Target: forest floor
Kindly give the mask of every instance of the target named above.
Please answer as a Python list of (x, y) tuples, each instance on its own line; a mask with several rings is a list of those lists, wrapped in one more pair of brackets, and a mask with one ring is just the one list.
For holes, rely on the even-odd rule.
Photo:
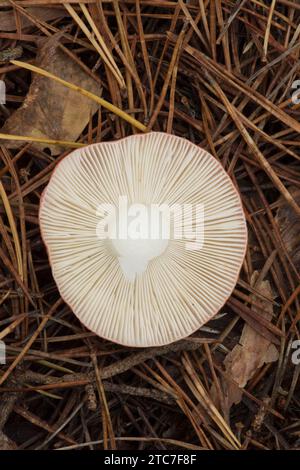
[[(0, 1), (0, 218), (0, 345), (6, 345), (6, 363), (0, 367), (0, 448), (15, 449), (276, 449), (300, 449), (300, 356), (299, 352), (300, 290), (300, 155), (299, 151), (300, 111), (300, 3), (296, 0), (192, 0), (188, 1), (148, 0), (50, 0)], [(160, 348), (134, 349), (117, 345), (102, 339), (85, 329), (59, 295), (40, 234), (38, 216), (40, 196), (58, 162), (74, 148), (91, 143), (117, 139), (143, 130), (163, 131), (184, 137), (210, 152), (224, 167), (240, 194), (247, 219), (249, 238), (246, 256), (237, 284), (231, 296), (217, 316), (189, 338)], [(105, 99), (115, 107), (110, 109), (42, 74), (48, 72)], [(129, 117), (135, 118), (137, 125), (131, 125)]]

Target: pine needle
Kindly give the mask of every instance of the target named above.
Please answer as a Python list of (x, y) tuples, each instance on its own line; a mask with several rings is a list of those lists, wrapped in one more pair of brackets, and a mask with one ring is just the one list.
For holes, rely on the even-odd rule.
[[(65, 8), (84, 33), (99, 54), (102, 59), (113, 74), (119, 84), (121, 88), (125, 88), (125, 83), (123, 78), (117, 66), (106, 45), (97, 28), (86, 7), (84, 4), (79, 4), (85, 16), (91, 27), (93, 32), (90, 32), (86, 25), (81, 19), (74, 9), (70, 4), (64, 4)], [(98, 42), (96, 41), (95, 36), (98, 40)]]
[(0, 180), (0, 194), (7, 216), (14, 241), (18, 272), (22, 282), (24, 277), (22, 259), (21, 247), (19, 237), (10, 203), (5, 191), (5, 188)]
[(69, 146), (67, 147), (79, 148), (85, 146), (85, 145), (86, 144), (67, 141), (54, 140), (50, 139), (39, 138), (30, 136), (23, 136), (7, 134), (0, 133), (0, 139), (7, 140), (11, 140), (29, 142), (43, 143), (45, 144), (54, 145)]

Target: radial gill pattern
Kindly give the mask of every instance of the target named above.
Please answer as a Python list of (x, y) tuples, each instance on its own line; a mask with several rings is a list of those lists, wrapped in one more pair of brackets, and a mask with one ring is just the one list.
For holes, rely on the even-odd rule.
[[(129, 137), (116, 142), (94, 144), (70, 153), (57, 167), (43, 195), (40, 207), (40, 222), (43, 239), (47, 247), (54, 277), (63, 298), (84, 325), (101, 337), (129, 346), (151, 346), (167, 344), (189, 335), (214, 316), (224, 304), (234, 288), (244, 257), (247, 239), (245, 219), (239, 196), (230, 179), (219, 163), (208, 153), (185, 139), (162, 133), (151, 133)], [(204, 205), (203, 246), (199, 249), (187, 249), (188, 238), (177, 239), (171, 237), (163, 253), (150, 260), (145, 270), (130, 281), (125, 277), (118, 258), (107, 241), (98, 238), (96, 228), (102, 216), (98, 206), (106, 203), (118, 206), (120, 196), (127, 196), (129, 203), (152, 204), (177, 204)]]

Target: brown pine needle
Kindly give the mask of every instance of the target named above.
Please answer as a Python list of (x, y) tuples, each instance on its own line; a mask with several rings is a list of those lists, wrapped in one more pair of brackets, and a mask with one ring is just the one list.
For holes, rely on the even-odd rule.
[(105, 438), (104, 442), (106, 450), (108, 449), (108, 439), (110, 442), (111, 450), (116, 450), (116, 445), (114, 433), (110, 413), (109, 408), (106, 397), (100, 373), (97, 362), (97, 357), (93, 352), (91, 355), (95, 371), (96, 382), (99, 398), (101, 405), (101, 409), (103, 428), (103, 434)]
[(7, 215), (14, 242), (17, 262), (18, 272), (21, 280), (23, 281), (24, 275), (23, 271), (22, 254), (20, 242), (17, 229), (15, 222), (13, 213), (10, 204), (9, 200), (6, 194), (5, 189), (1, 181), (0, 182), (0, 196), (3, 202), (4, 207)]
[(300, 208), (290, 193), (285, 187), (276, 173), (273, 169), (268, 161), (261, 152), (243, 124), (241, 120), (235, 107), (231, 104), (223, 91), (219, 85), (207, 71), (203, 69), (204, 73), (213, 86), (217, 92), (220, 98), (223, 102), (228, 112), (231, 116), (236, 125), (245, 141), (249, 146), (253, 153), (264, 169), (274, 184), (297, 214), (300, 215)]
[(38, 327), (24, 347), (20, 353), (15, 359), (4, 373), (0, 378), (0, 385), (2, 385), (17, 366), (23, 358), (30, 348), (40, 333), (43, 329), (50, 318), (55, 311), (62, 303), (62, 299), (59, 298), (44, 317)]
[(22, 314), (8, 326), (1, 331), (0, 332), (0, 340), (2, 340), (9, 334), (23, 321), (27, 314)]
[[(300, 109), (299, 98), (300, 0), (179, 0), (2, 0), (0, 18), (0, 76), (7, 86), (6, 103), (0, 106), (0, 144), (2, 157), (0, 176), (9, 206), (7, 212), (0, 193), (0, 330), (0, 364), (0, 379), (5, 382), (0, 388), (0, 449), (7, 432), (13, 446), (21, 450), (33, 449), (150, 450), (162, 454), (173, 450), (297, 450), (300, 444), (297, 423), (293, 423), (298, 408), (300, 315)], [(162, 347), (130, 348), (99, 338), (78, 321), (67, 304), (60, 305), (46, 324), (51, 308), (60, 296), (39, 228), (39, 205), (42, 193), (56, 167), (71, 151), (95, 142), (107, 142), (150, 130), (181, 136), (211, 153), (229, 175), (240, 196), (244, 208), (249, 236), (245, 259), (235, 287), (211, 325), (205, 325), (188, 338)], [(19, 121), (5, 131), (6, 123), (28, 99), (29, 84), (38, 76), (53, 88), (61, 82), (63, 92), (70, 95), (70, 110), (64, 109), (64, 129), (72, 130), (74, 108), (71, 97), (78, 97), (97, 107), (78, 136), (31, 132), (38, 127), (29, 112), (23, 131)], [(279, 359), (253, 369), (253, 375), (243, 387), (225, 371), (233, 349), (244, 341), (241, 331), (245, 321), (260, 341), (278, 349)], [(184, 188), (190, 193), (190, 202), (197, 203), (194, 189), (185, 184), (189, 162), (180, 158), (167, 170), (148, 172), (145, 178), (149, 203), (152, 185), (157, 196), (153, 202), (161, 202), (167, 190), (165, 180), (178, 169), (181, 173), (172, 186), (172, 195), (180, 202)], [(51, 70), (38, 60), (37, 51), (47, 42), (52, 43), (99, 85), (98, 90), (70, 77), (59, 66)], [(206, 267), (212, 278), (201, 286), (208, 306), (215, 270), (226, 273), (230, 255), (226, 252), (223, 259)], [(33, 112), (33, 118), (43, 114), (60, 127), (60, 123), (44, 95), (45, 106)], [(264, 296), (252, 281), (255, 270), (260, 281), (268, 280), (273, 292)], [(152, 287), (154, 271), (150, 267), (148, 289), (131, 301), (143, 306)], [(206, 248), (212, 252), (220, 234), (216, 221), (209, 218), (209, 229), (215, 238)], [(158, 329), (167, 328), (163, 317), (171, 308), (171, 300), (157, 312)], [(181, 297), (194, 310), (197, 291), (187, 282), (188, 295)], [(242, 377), (249, 366), (246, 354), (242, 363), (232, 360), (232, 368)], [(90, 249), (85, 246), (76, 259), (67, 256), (70, 263), (84, 263)], [(131, 177), (120, 162), (122, 187), (130, 185)], [(96, 178), (91, 167), (85, 168), (102, 193), (102, 177)], [(68, 187), (79, 182), (66, 179), (61, 190), (69, 201)], [(219, 181), (217, 175), (200, 189), (207, 201), (206, 189)], [(111, 286), (116, 274), (112, 265), (109, 269), (111, 294), (121, 296)], [(198, 263), (193, 261), (180, 267), (194, 273)], [(21, 58), (10, 55), (18, 43), (23, 47)], [(15, 432), (20, 420), (26, 424), (29, 433)], [(85, 274), (77, 285), (87, 297)], [(142, 164), (135, 174), (142, 185), (144, 168)], [(101, 175), (112, 175), (110, 158)], [(114, 196), (118, 196), (117, 181), (110, 177)], [(167, 274), (162, 275), (158, 296), (162, 294)], [(88, 236), (88, 227), (82, 214), (83, 237)], [(57, 236), (57, 211), (51, 222)], [(94, 260), (95, 283), (99, 281), (98, 266)], [(48, 152), (50, 145), (59, 150), (55, 157)], [(143, 326), (139, 314), (136, 320), (137, 331)], [(172, 156), (166, 151), (166, 169)], [(91, 202), (90, 188), (86, 186), (87, 200)], [(71, 269), (67, 268), (71, 282), (75, 279)], [(195, 188), (199, 189), (199, 181), (194, 173)], [(170, 275), (178, 278), (175, 266)], [(234, 246), (236, 234), (231, 232)]]
[[(86, 25), (81, 19), (74, 9), (69, 3), (64, 4), (66, 9), (71, 16), (78, 25), (94, 47), (99, 54), (102, 59), (108, 67), (115, 77), (121, 88), (125, 88), (125, 83), (123, 78), (107, 48), (99, 32), (88, 11), (84, 4), (80, 4), (82, 10), (85, 16), (91, 27), (93, 32), (90, 32)], [(99, 43), (96, 41), (95, 36), (98, 38)]]
[(266, 61), (267, 61), (267, 56), (268, 46), (270, 34), (272, 19), (276, 3), (276, 0), (272, 0), (271, 6), (270, 7), (269, 12), (266, 29), (264, 40), (263, 48), (264, 54), (263, 60)]
[(241, 447), (241, 444), (223, 418), (215, 406), (205, 390), (191, 362), (187, 353), (184, 353), (182, 360), (183, 364), (190, 378), (186, 381), (191, 387), (194, 394), (199, 397), (199, 402), (203, 404), (215, 422), (233, 447), (233, 448), (238, 449)]
[(113, 72), (115, 75), (117, 80), (122, 88), (126, 88), (125, 82), (121, 73), (114, 59), (98, 29), (91, 16), (85, 4), (80, 3), (80, 7), (93, 31), (95, 35), (98, 40), (100, 46), (103, 50), (103, 59), (107, 64), (107, 66), (109, 62), (113, 68), (115, 72)]

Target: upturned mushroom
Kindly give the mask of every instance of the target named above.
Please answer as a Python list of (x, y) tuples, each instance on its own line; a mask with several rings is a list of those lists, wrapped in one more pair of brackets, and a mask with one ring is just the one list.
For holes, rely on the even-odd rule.
[(47, 248), (54, 279), (63, 298), (84, 325), (101, 337), (128, 346), (141, 347), (164, 345), (188, 336), (197, 330), (220, 310), (230, 295), (237, 281), (246, 250), (247, 234), (245, 219), (239, 194), (221, 164), (209, 153), (185, 139), (160, 132), (152, 132), (147, 134), (135, 135), (117, 141), (93, 144), (72, 152), (58, 164), (41, 198), (39, 218), (42, 236)]

